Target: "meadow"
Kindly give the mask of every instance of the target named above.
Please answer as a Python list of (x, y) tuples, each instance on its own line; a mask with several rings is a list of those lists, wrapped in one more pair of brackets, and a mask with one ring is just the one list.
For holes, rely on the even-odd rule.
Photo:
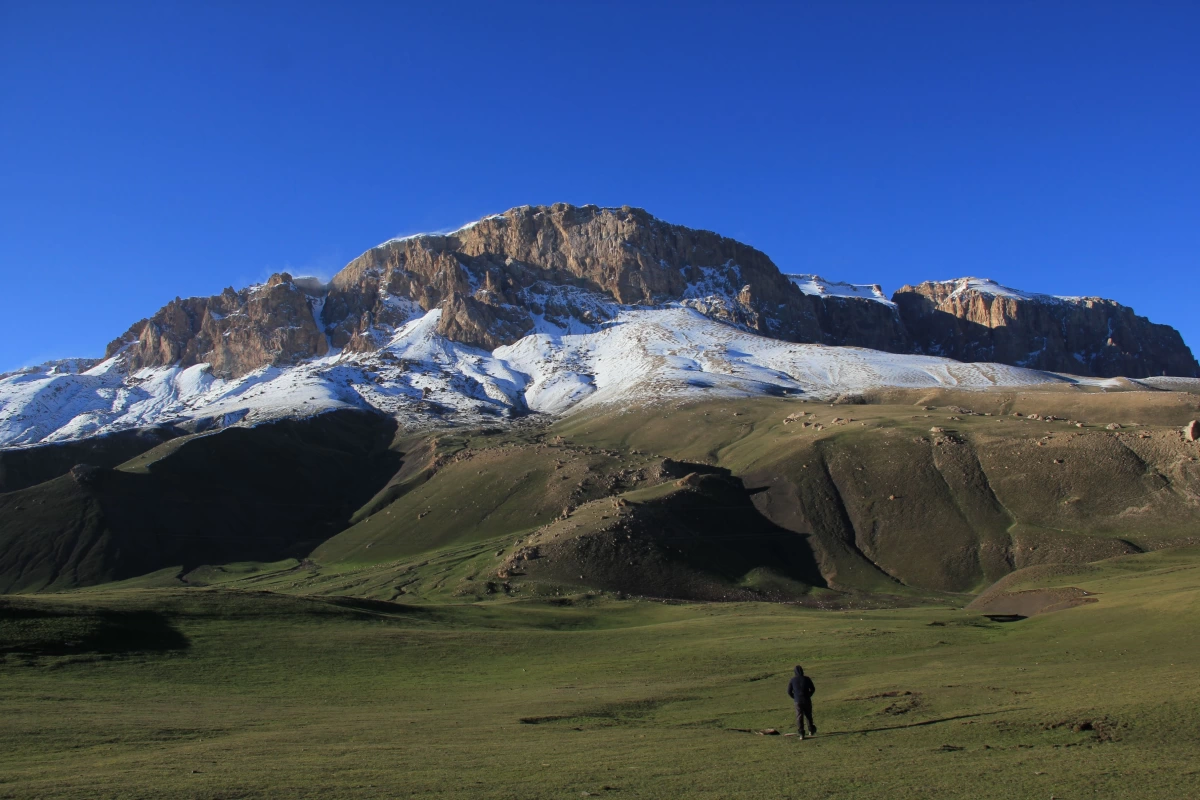
[[(193, 588), (98, 587), (87, 591), (0, 597), (0, 797), (461, 797), (506, 798), (640, 797), (761, 798), (1186, 798), (1200, 795), (1200, 686), (1195, 678), (1200, 642), (1194, 634), (1200, 605), (1200, 549), (1191, 546), (1110, 559), (1006, 588), (1069, 586), (1085, 590), (1095, 602), (1010, 623), (994, 622), (965, 607), (971, 596), (933, 598), (909, 607), (824, 610), (793, 604), (664, 602), (596, 594), (418, 605), (262, 591), (240, 582)], [(816, 738), (756, 734), (768, 728), (790, 733), (794, 721), (785, 683), (797, 662), (815, 679)]]

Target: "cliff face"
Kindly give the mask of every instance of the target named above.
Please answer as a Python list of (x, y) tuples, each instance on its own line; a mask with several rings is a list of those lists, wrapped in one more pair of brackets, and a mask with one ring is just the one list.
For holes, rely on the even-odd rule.
[(962, 279), (946, 282), (929, 282), (900, 288), (893, 296), (902, 322), (914, 341), (917, 352), (971, 362), (988, 361), (1088, 376), (1141, 378), (1162, 375), (1200, 377), (1200, 367), (1177, 331), (1166, 325), (1155, 324), (1110, 299), (1079, 297), (1063, 298), (1014, 292), (985, 279)]
[(395, 323), (386, 298), (401, 297), (425, 310), (443, 306), (440, 333), (458, 341), (490, 349), (515, 341), (532, 330), (537, 316), (561, 325), (570, 320), (593, 321), (597, 310), (570, 288), (605, 296), (620, 304), (645, 305), (682, 300), (708, 316), (789, 341), (846, 344), (897, 349), (905, 344), (896, 315), (884, 304), (864, 303), (850, 315), (832, 313), (824, 299), (806, 296), (787, 280), (764, 253), (715, 233), (666, 224), (638, 208), (605, 209), (558, 204), (547, 207), (519, 207), (443, 236), (418, 236), (389, 242), (366, 252), (334, 277), (323, 317), (335, 348), (351, 341), (369, 342), (372, 327), (382, 323), (384, 332)]
[(218, 376), (239, 376), (265, 365), (284, 365), (339, 349), (367, 351), (381, 347), (402, 324), (433, 308), (441, 308), (438, 332), (455, 341), (490, 350), (528, 335), (538, 320), (564, 329), (598, 324), (612, 314), (597, 298), (631, 306), (681, 301), (707, 315), (769, 336), (794, 341), (902, 350), (908, 345), (895, 310), (886, 304), (850, 299), (826, 299), (805, 295), (760, 251), (717, 234), (663, 223), (640, 209), (558, 206), (519, 207), (446, 235), (421, 235), (391, 241), (363, 253), (337, 274), (327, 287), (283, 274), (273, 276), (266, 285), (206, 298), (177, 299), (109, 345), (106, 358), (124, 349), (129, 368), (209, 362)]
[(437, 332), (454, 341), (490, 350), (539, 330), (588, 331), (612, 316), (616, 305), (682, 303), (707, 316), (770, 337), (790, 341), (942, 355), (965, 361), (990, 361), (1096, 376), (1197, 375), (1200, 370), (1176, 331), (1156, 324), (1111, 301), (1089, 298), (1060, 299), (1021, 294), (976, 279), (902, 287), (889, 303), (878, 288), (829, 283), (814, 276), (785, 276), (763, 252), (715, 233), (670, 225), (639, 209), (558, 205), (514, 208), (449, 234), (421, 235), (388, 241), (353, 260), (326, 285), (280, 273), (263, 285), (206, 298), (177, 299), (109, 345), (106, 357), (121, 352), (130, 370), (149, 366), (211, 364), (215, 376), (236, 377), (268, 365), (287, 365), (334, 350), (371, 351), (383, 346), (402, 324), (430, 310), (440, 309)]
[(323, 355), (328, 351), (328, 344), (314, 318), (314, 299), (295, 283), (289, 274), (272, 275), (266, 284), (239, 291), (228, 288), (220, 295), (207, 298), (177, 298), (148, 319), (136, 323), (123, 335), (107, 346), (106, 358), (123, 350), (126, 364), (131, 372), (145, 367), (178, 364), (185, 367), (208, 362), (214, 374), (225, 377), (242, 375), (261, 366), (290, 364), (309, 357)]

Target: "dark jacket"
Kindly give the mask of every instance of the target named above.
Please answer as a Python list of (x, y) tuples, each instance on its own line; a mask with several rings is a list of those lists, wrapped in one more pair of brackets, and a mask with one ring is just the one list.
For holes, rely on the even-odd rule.
[(788, 694), (794, 701), (798, 705), (807, 705), (811, 704), (811, 698), (815, 691), (815, 687), (813, 681), (805, 675), (800, 667), (796, 667), (794, 677), (791, 678), (788, 685)]

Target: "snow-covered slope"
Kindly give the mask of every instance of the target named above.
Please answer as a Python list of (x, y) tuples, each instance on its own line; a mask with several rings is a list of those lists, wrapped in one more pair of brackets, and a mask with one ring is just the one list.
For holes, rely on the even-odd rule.
[(785, 276), (805, 294), (823, 297), (836, 297), (862, 299), (878, 302), (890, 306), (894, 305), (884, 293), (881, 286), (877, 284), (852, 284), (844, 282), (828, 281), (816, 275), (806, 274), (789, 274)]
[[(533, 411), (554, 414), (603, 405), (624, 405), (693, 398), (762, 394), (791, 395), (821, 399), (878, 387), (939, 387), (988, 388), (1086, 380), (997, 364), (968, 364), (942, 358), (784, 342), (760, 336), (714, 321), (683, 305), (648, 309), (609, 306), (613, 318), (578, 332), (540, 321), (538, 332), (491, 353), (449, 341), (436, 333), (440, 310), (431, 311), (401, 327), (386, 346), (372, 353), (336, 353), (287, 368), (267, 367), (233, 380), (218, 379), (204, 365), (143, 369), (130, 374), (123, 370), (119, 355), (97, 365), (61, 363), (0, 377), (0, 447), (70, 439), (132, 427), (205, 419), (216, 425), (245, 424), (281, 416), (300, 416), (340, 407), (374, 408), (397, 417), (405, 424), (469, 423)], [(1101, 386), (1111, 381), (1086, 379)]]
[(1087, 299), (1079, 296), (1058, 296), (1026, 292), (1004, 286), (991, 279), (985, 278), (966, 277), (939, 282), (954, 287), (951, 297), (969, 291), (973, 291), (992, 296), (1024, 300), (1031, 300), (1043, 302), (1063, 302), (1076, 303)]

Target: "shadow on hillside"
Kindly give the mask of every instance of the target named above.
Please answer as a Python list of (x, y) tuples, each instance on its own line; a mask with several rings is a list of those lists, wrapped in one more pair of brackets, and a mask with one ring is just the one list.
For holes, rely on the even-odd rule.
[(0, 655), (11, 653), (28, 656), (111, 655), (137, 653), (160, 653), (186, 650), (190, 645), (189, 640), (163, 614), (152, 611), (123, 611), (96, 609), (79, 612), (16, 605), (0, 600)]
[(335, 606), (373, 617), (382, 616), (428, 616), (433, 614), (431, 609), (406, 604), (367, 598), (360, 598), (345, 596), (330, 596), (328, 597), (311, 597), (313, 601)]

